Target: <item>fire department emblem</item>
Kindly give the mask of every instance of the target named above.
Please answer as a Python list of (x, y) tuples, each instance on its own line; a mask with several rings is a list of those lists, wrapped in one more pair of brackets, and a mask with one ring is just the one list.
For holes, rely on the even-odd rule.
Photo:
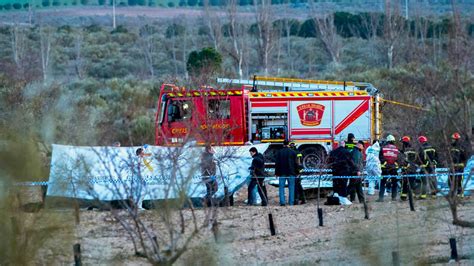
[(320, 125), (324, 111), (325, 107), (326, 106), (314, 103), (309, 103), (305, 104), (302, 104), (298, 106), (297, 107), (297, 111), (302, 125), (307, 126), (316, 126)]

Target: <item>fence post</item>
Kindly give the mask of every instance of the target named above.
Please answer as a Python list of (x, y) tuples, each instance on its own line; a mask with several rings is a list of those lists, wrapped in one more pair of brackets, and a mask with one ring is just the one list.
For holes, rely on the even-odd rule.
[(82, 266), (81, 257), (81, 251), (80, 244), (75, 244), (74, 246), (73, 244), (74, 258), (74, 265), (77, 266)]
[(276, 235), (276, 234), (273, 218), (271, 212), (270, 214), (269, 212), (268, 217), (269, 217), (269, 221), (270, 231), (272, 236)]

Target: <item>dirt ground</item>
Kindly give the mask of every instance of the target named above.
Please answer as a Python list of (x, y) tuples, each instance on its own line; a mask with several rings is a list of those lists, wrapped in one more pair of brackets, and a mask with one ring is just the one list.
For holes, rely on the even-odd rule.
[[(415, 202), (416, 212), (411, 212), (407, 202), (392, 202), (376, 203), (374, 197), (369, 197), (370, 220), (365, 220), (362, 203), (349, 206), (322, 206), (324, 214), (324, 227), (318, 225), (316, 200), (312, 199), (306, 205), (279, 207), (277, 197), (277, 189), (269, 186), (270, 207), (245, 206), (243, 200), (246, 196), (246, 188), (242, 189), (236, 199), (236, 206), (219, 208), (218, 219), (219, 234), (216, 240), (210, 230), (204, 229), (176, 264), (181, 265), (298, 265), (302, 264), (345, 265), (392, 265), (392, 252), (398, 250), (401, 264), (406, 265), (447, 264), (450, 256), (449, 238), (455, 237), (462, 265), (474, 265), (474, 229), (459, 228), (452, 225), (450, 212), (446, 200), (441, 198)], [(60, 265), (73, 263), (72, 245), (80, 242), (82, 250), (82, 260), (85, 265), (148, 265), (147, 260), (133, 256), (133, 247), (122, 227), (112, 219), (109, 211), (93, 211), (81, 210), (80, 215), (81, 222), (71, 230), (62, 230), (55, 233), (55, 237), (46, 241), (39, 252), (36, 263), (44, 265)], [(459, 210), (460, 218), (473, 221), (474, 217), (473, 198), (465, 198)], [(156, 211), (143, 210), (140, 215), (157, 231), (160, 226), (155, 223)], [(66, 214), (69, 218), (65, 223), (73, 223), (74, 219), (71, 210), (52, 209), (51, 212)], [(273, 215), (276, 228), (276, 236), (270, 236), (268, 213)]]

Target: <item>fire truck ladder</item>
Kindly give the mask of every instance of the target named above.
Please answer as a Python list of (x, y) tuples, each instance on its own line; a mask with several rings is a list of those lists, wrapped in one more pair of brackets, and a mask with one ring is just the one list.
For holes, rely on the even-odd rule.
[(310, 80), (289, 78), (267, 77), (263, 77), (255, 76), (253, 80), (238, 79), (218, 78), (217, 83), (233, 85), (237, 84), (241, 85), (252, 86), (253, 91), (261, 90), (268, 91), (343, 91), (366, 90), (369, 94), (374, 95), (378, 93), (378, 90), (372, 86), (372, 84), (368, 83), (345, 81)]

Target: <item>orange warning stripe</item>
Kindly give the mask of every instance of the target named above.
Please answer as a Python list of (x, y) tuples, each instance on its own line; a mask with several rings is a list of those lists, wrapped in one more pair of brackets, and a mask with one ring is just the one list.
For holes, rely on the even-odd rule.
[(339, 92), (253, 92), (249, 93), (249, 96), (253, 98), (274, 97), (331, 97), (338, 96), (342, 97), (353, 96), (362, 96), (367, 95), (369, 94), (365, 91), (359, 91), (341, 92), (337, 91)]

